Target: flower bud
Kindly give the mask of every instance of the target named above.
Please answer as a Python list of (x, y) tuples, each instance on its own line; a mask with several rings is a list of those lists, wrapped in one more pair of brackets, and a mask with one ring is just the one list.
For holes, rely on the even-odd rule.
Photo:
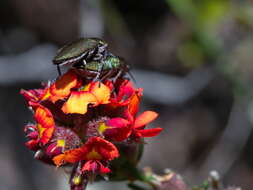
[(81, 168), (82, 170), (82, 162), (79, 162), (73, 167), (69, 182), (71, 190), (85, 190), (88, 182), (88, 177), (87, 175), (82, 173)]
[(47, 164), (54, 165), (54, 164), (50, 156), (45, 153), (41, 148), (40, 150), (36, 151), (35, 156), (34, 154), (34, 158), (43, 162)]
[(241, 188), (237, 187), (229, 187), (224, 190), (241, 190)]
[(158, 178), (157, 178), (159, 182), (156, 186), (157, 190), (188, 190), (188, 189), (186, 185), (182, 178), (178, 175), (172, 172), (167, 174), (166, 174), (162, 176), (158, 176)]

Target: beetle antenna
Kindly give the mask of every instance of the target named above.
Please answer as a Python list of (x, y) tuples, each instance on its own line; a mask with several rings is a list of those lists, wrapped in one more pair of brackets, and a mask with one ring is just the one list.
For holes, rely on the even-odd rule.
[(57, 67), (58, 75), (61, 76), (62, 75), (61, 70), (59, 65), (57, 65)]
[(134, 82), (136, 85), (137, 83), (137, 82), (133, 75), (129, 70), (127, 73)]

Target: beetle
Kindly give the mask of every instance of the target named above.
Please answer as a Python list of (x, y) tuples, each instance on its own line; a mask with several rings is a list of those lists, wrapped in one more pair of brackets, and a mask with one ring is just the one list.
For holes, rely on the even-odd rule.
[(129, 65), (125, 62), (123, 58), (117, 57), (110, 53), (107, 53), (106, 57), (100, 60), (93, 60), (84, 64), (78, 63), (74, 65), (74, 67), (79, 75), (84, 76), (88, 78), (93, 78), (93, 80), (99, 80), (103, 81), (105, 79), (112, 78), (116, 80), (118, 78), (122, 76), (126, 73), (129, 73)]
[(61, 75), (60, 66), (65, 65), (67, 64), (72, 66), (76, 63), (82, 61), (84, 65), (88, 61), (95, 60), (99, 60), (103, 58), (104, 56), (105, 51), (108, 45), (106, 42), (98, 38), (81, 38), (77, 40), (60, 48), (57, 53), (53, 60), (53, 64), (57, 65), (57, 70), (58, 68), (59, 75)]

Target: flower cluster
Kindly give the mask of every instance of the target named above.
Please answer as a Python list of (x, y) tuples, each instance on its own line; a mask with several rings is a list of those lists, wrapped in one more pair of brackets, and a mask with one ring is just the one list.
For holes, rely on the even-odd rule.
[(161, 132), (161, 128), (146, 129), (146, 125), (151, 122), (157, 117), (157, 113), (149, 110), (137, 115), (142, 94), (142, 89), (136, 89), (129, 80), (122, 77), (115, 81), (113, 80), (96, 81), (88, 79), (80, 75), (73, 69), (69, 69), (65, 74), (57, 78), (58, 79), (45, 85), (41, 89), (25, 90), (20, 91), (34, 115), (34, 122), (26, 125), (24, 130), (28, 139), (26, 146), (33, 151), (35, 151), (35, 158), (44, 162), (58, 167), (65, 166), (72, 166), (72, 171), (69, 182), (72, 190), (80, 190), (84, 189), (87, 183), (97, 175), (104, 175), (111, 172), (111, 162), (115, 159), (119, 159), (123, 156), (120, 149), (121, 145), (130, 145), (143, 143), (143, 138), (155, 136)]

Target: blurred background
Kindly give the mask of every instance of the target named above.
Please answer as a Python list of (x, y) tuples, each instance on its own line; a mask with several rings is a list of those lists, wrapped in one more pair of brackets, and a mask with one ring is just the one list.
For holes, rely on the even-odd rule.
[[(203, 181), (211, 170), (217, 170), (226, 184), (241, 186), (245, 190), (252, 189), (253, 183), (253, 102), (252, 98), (253, 62), (253, 1), (248, 0), (124, 0), (25, 0), (0, 0), (0, 119), (1, 126), (0, 141), (0, 190), (38, 190), (51, 189), (58, 190), (68, 189), (67, 178), (62, 171), (53, 168), (33, 159), (33, 154), (24, 146), (25, 138), (23, 132), (23, 127), (28, 121), (32, 121), (32, 114), (25, 106), (23, 98), (19, 93), (20, 89), (39, 88), (41, 81), (46, 82), (53, 79), (57, 74), (56, 68), (52, 64), (52, 59), (60, 46), (79, 37), (101, 37), (107, 41), (112, 52), (125, 58), (131, 66), (133, 74), (137, 81), (136, 86), (144, 88), (144, 100), (142, 104), (143, 110), (153, 110), (159, 113), (160, 117), (152, 125), (164, 127), (163, 133), (148, 142), (139, 167), (150, 166), (158, 173), (162, 173), (165, 168), (170, 168), (183, 175), (186, 182), (191, 185), (198, 184)], [(124, 189), (121, 185), (118, 189)]]

